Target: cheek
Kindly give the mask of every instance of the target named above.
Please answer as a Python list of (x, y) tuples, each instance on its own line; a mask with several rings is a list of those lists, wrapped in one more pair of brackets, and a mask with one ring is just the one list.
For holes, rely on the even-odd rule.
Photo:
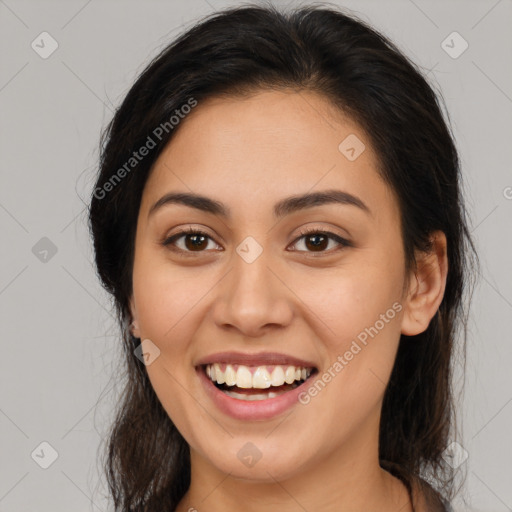
[(190, 279), (184, 279), (176, 269), (171, 269), (168, 262), (160, 262), (155, 258), (150, 262), (141, 258), (134, 263), (133, 278), (133, 290), (142, 339), (148, 339), (158, 347), (159, 355), (146, 369), (152, 388), (169, 416), (180, 431), (189, 433), (193, 431), (194, 421), (190, 404), (190, 394), (186, 390), (190, 389), (192, 376), (189, 349), (190, 341), (193, 337), (197, 323), (193, 317), (204, 290), (194, 286)]
[[(294, 286), (294, 291), (305, 305), (305, 312), (309, 309), (312, 314), (307, 315), (315, 325), (314, 329), (331, 350), (342, 350), (346, 344), (356, 337), (367, 328), (374, 325), (382, 315), (386, 313), (399, 298), (399, 276), (391, 276), (389, 271), (382, 267), (373, 266), (368, 262), (363, 262), (326, 272), (317, 272), (304, 275), (299, 279), (295, 278), (291, 281), (298, 284)], [(390, 314), (395, 317), (393, 309)]]
[[(366, 414), (379, 402), (383, 394), (393, 366), (400, 337), (400, 322), (402, 306), (399, 301), (401, 280), (398, 269), (394, 270), (396, 275), (391, 274), (391, 266), (386, 269), (382, 264), (372, 265), (367, 261), (360, 265), (347, 266), (324, 277), (320, 278), (318, 273), (310, 278), (301, 279), (297, 294), (312, 313), (308, 315), (312, 330), (317, 334), (325, 354), (323, 372), (317, 377), (320, 381), (313, 392), (313, 396), (318, 391), (319, 401), (324, 402), (325, 408), (319, 407), (320, 411), (326, 411), (343, 416), (349, 413)], [(333, 403), (338, 403), (337, 409), (328, 406)]]
[(172, 268), (168, 261), (161, 262), (158, 258), (144, 258), (143, 252), (139, 259), (135, 261), (133, 272), (133, 290), (141, 333), (146, 338), (153, 339), (160, 344), (165, 344), (166, 350), (179, 350), (180, 346), (177, 336), (183, 339), (187, 338), (188, 315), (192, 312), (204, 293), (204, 289), (193, 284), (199, 282), (197, 278), (191, 279), (176, 267)]

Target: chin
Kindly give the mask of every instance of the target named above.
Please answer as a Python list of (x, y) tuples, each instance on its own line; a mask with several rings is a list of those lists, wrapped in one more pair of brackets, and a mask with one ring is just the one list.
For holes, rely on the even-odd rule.
[[(254, 438), (254, 442), (250, 441), (245, 435), (243, 439), (239, 438), (230, 439), (230, 446), (223, 445), (224, 450), (206, 454), (210, 462), (221, 472), (237, 479), (262, 483), (273, 483), (277, 480), (280, 481), (289, 479), (306, 470), (307, 462), (304, 451), (299, 444), (295, 444), (295, 450), (286, 447), (284, 442), (280, 443), (276, 440), (270, 442), (264, 438)], [(209, 452), (212, 446), (207, 446)]]

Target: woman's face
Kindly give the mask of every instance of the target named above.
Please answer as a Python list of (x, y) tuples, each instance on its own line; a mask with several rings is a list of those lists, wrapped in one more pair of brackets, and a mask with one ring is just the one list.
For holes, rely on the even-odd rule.
[[(405, 275), (398, 205), (388, 186), (379, 178), (377, 158), (364, 131), (315, 93), (271, 91), (243, 99), (212, 99), (200, 104), (183, 120), (171, 143), (159, 157), (145, 186), (138, 219), (133, 277), (132, 311), (138, 336), (149, 354), (146, 369), (159, 401), (190, 446), (193, 465), (247, 479), (270, 482), (313, 470), (317, 465), (349, 460), (354, 471), (376, 461), (380, 409), (385, 388), (391, 373), (403, 324), (402, 291)], [(237, 387), (223, 385), (235, 395), (219, 390), (206, 375), (205, 363), (220, 362), (219, 381), (237, 378)], [(188, 202), (167, 200), (152, 208), (167, 193), (204, 197)], [(298, 388), (276, 384), (303, 376), (302, 367), (313, 374)], [(306, 198), (328, 192), (332, 200)], [(200, 231), (205, 234), (178, 234), (182, 230)], [(268, 399), (269, 389), (278, 395)]]

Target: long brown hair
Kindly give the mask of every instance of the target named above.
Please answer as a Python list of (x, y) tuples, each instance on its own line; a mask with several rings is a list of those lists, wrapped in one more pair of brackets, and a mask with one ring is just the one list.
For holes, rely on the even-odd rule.
[(438, 229), (446, 233), (449, 269), (443, 301), (426, 331), (414, 337), (402, 336), (393, 372), (385, 393), (380, 428), (380, 464), (409, 485), (416, 479), (427, 477), (446, 500), (453, 495), (453, 472), (442, 455), (455, 430), (452, 382), (455, 339), (460, 325), (465, 329), (459, 357), (463, 361), (468, 313), (462, 296), (475, 272), (471, 271), (478, 259), (470, 236), (461, 189), (459, 161), (453, 138), (443, 115), (440, 100), (419, 69), (388, 40), (365, 23), (331, 6), (303, 6), (287, 12), (273, 6), (247, 5), (213, 13), (169, 44), (141, 73), (102, 135), (100, 167), (90, 205), (89, 220), (99, 278), (114, 300), (121, 331), (124, 353), (125, 385), (107, 443), (105, 469), (116, 512), (174, 510), (190, 485), (189, 448), (155, 395), (142, 362), (133, 353), (140, 342), (128, 332), (136, 224), (143, 189), (153, 164), (179, 128), (162, 130), (156, 147), (132, 169), (125, 166), (136, 150), (183, 105), (201, 101), (217, 95), (237, 95), (260, 89), (279, 88), (316, 91), (358, 122), (368, 134), (381, 164), (379, 171), (394, 192), (400, 206), (403, 243), (407, 271), (415, 268), (414, 249), (429, 251), (429, 234)]

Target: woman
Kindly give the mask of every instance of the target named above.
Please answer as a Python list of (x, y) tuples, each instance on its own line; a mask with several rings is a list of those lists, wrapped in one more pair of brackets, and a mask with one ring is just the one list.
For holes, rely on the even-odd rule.
[(316, 5), (285, 12), (274, 7), (246, 6), (213, 14), (182, 35), (151, 62), (128, 93), (103, 136), (101, 167), (90, 204), (90, 224), (98, 273), (106, 289), (113, 295), (123, 333), (127, 372), (125, 391), (109, 438), (106, 471), (116, 511), (265, 511), (449, 511), (454, 473), (444, 454), (455, 434), (450, 376), (456, 327), (466, 324), (462, 300), (474, 247), (467, 228), (456, 148), (435, 94), (419, 71), (387, 39), (365, 24), (335, 9)]

